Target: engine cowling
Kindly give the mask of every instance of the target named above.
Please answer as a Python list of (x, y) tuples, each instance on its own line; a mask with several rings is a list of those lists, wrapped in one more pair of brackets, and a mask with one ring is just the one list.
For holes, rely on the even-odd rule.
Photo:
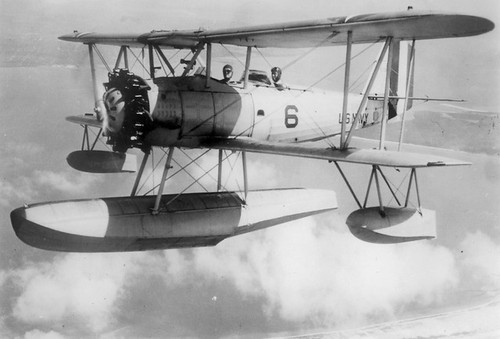
[(130, 72), (126, 69), (117, 69), (112, 73), (107, 74), (109, 81), (104, 84), (106, 91), (103, 97), (106, 113), (104, 116), (104, 123), (105, 133), (108, 137), (108, 144), (112, 145), (114, 151), (123, 153), (129, 148), (136, 147), (144, 150), (149, 147), (144, 141), (144, 137), (152, 128), (152, 120), (150, 114), (150, 107), (149, 103), (148, 92), (151, 88), (142, 78)]

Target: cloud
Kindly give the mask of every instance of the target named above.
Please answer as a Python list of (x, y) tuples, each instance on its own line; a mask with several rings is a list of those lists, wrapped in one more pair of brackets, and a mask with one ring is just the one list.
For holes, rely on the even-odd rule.
[(0, 192), (3, 192), (0, 196), (0, 206), (5, 207), (10, 207), (13, 200), (17, 200), (28, 201), (33, 196), (34, 192), (31, 187), (30, 183), (27, 179), (22, 177), (18, 177), (16, 184), (0, 179)]
[[(392, 316), (405, 305), (427, 305), (437, 302), (448, 289), (458, 284), (458, 274), (453, 256), (449, 250), (426, 242), (398, 245), (377, 245), (361, 242), (344, 230), (331, 229), (331, 225), (319, 225), (311, 218), (279, 226), (264, 232), (234, 238), (223, 242), (214, 249), (198, 249), (193, 254), (192, 265), (186, 265), (185, 258), (182, 267), (205, 277), (216, 279), (223, 277), (233, 282), (242, 295), (264, 297), (266, 314), (278, 314), (283, 320), (300, 321), (325, 326), (340, 322), (360, 322), (374, 315)], [(169, 257), (171, 251), (164, 254)]]
[(28, 324), (50, 326), (58, 323), (69, 324), (68, 327), (79, 328), (83, 331), (98, 332), (113, 325), (118, 300), (122, 295), (127, 284), (127, 278), (138, 269), (137, 260), (144, 258), (142, 254), (135, 255), (119, 254), (68, 254), (55, 259), (52, 263), (33, 263), (12, 273), (12, 279), (21, 290), (21, 294), (15, 299), (13, 314), (16, 319)]
[(492, 240), (491, 238), (482, 232), (477, 231), (473, 233), (468, 233), (460, 245), (462, 261), (465, 267), (464, 272), (468, 277), (468, 278), (473, 280), (477, 287), (480, 287), (488, 289), (500, 289), (500, 245)]
[(65, 193), (74, 194), (78, 193), (81, 194), (90, 188), (94, 184), (101, 181), (102, 177), (85, 173), (54, 172), (47, 170), (35, 170), (33, 176), (34, 177), (33, 181), (40, 185)]
[[(437, 305), (445, 294), (459, 285), (459, 276), (455, 259), (449, 250), (432, 242), (420, 242), (395, 245), (380, 245), (361, 242), (348, 233), (341, 217), (331, 213), (320, 218), (308, 218), (226, 240), (214, 248), (201, 248), (193, 250), (171, 250), (162, 252), (103, 254), (71, 254), (58, 256), (50, 263), (29, 263), (19, 270), (11, 272), (9, 276), (21, 292), (14, 298), (12, 314), (16, 319), (34, 328), (28, 335), (59, 335), (55, 333), (38, 331), (58, 330), (54, 325), (62, 324), (78, 333), (95, 334), (119, 328), (123, 313), (120, 307), (129, 297), (140, 298), (137, 293), (151, 277), (161, 278), (165, 283), (165, 294), (175, 293), (176, 289), (213, 283), (228, 282), (238, 291), (242, 299), (250, 298), (262, 301), (262, 310), (270, 318), (277, 316), (284, 320), (309, 326), (359, 325), (367, 322), (384, 321), (401, 316), (407, 308), (414, 310), (416, 306)], [(473, 257), (467, 263), (475, 267), (481, 263), (481, 256), (486, 253), (493, 254), (485, 245), (486, 252)], [(464, 242), (471, 246), (475, 243), (488, 244), (482, 237), (476, 235)]]
[(65, 337), (64, 336), (57, 332), (53, 331), (45, 332), (38, 330), (32, 330), (34, 331), (27, 332), (24, 336), (25, 339), (62, 339)]

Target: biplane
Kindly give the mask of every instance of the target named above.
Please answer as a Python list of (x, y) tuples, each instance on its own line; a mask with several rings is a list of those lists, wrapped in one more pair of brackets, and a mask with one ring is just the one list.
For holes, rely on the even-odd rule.
[[(475, 36), (492, 30), (495, 25), (487, 19), (468, 15), (409, 10), (401, 12), (372, 14), (216, 30), (156, 30), (142, 34), (110, 34), (74, 32), (58, 38), (87, 45), (95, 103), (93, 112), (66, 118), (84, 128), (81, 149), (70, 154), (67, 159), (70, 166), (80, 171), (96, 173), (138, 172), (130, 196), (28, 204), (12, 211), (11, 220), (17, 236), (30, 246), (57, 251), (96, 252), (129, 251), (214, 246), (226, 238), (336, 209), (337, 199), (334, 191), (321, 189), (287, 188), (261, 190), (249, 190), (246, 153), (250, 152), (306, 158), (331, 162), (340, 173), (359, 208), (347, 217), (346, 224), (354, 235), (363, 240), (378, 243), (393, 243), (434, 238), (436, 229), (425, 226), (433, 223), (434, 211), (422, 209), (417, 179), (417, 169), (465, 165), (469, 163), (438, 156), (385, 149), (385, 133), (388, 121), (397, 116), (401, 122), (401, 146), (405, 114), (417, 97), (413, 96), (413, 79), (416, 41)], [(251, 62), (253, 51), (268, 48), (320, 48), (336, 45), (345, 54), (343, 93), (310, 87), (302, 88), (281, 83), (281, 68), (273, 67), (270, 73), (254, 69)], [(196, 162), (210, 150), (219, 151), (217, 164), (201, 176), (217, 170), (216, 188), (202, 192), (165, 192), (165, 185), (175, 161), (174, 154), (197, 148), (201, 154), (180, 167), (179, 171)], [(352, 48), (356, 44), (373, 44), (381, 47), (361, 93), (350, 93)], [(232, 64), (224, 66), (220, 80), (213, 76), (213, 47), (218, 45), (244, 49), (245, 57), (243, 75), (235, 79)], [(363, 198), (357, 195), (342, 167), (343, 162), (371, 167), (368, 186)], [(243, 189), (227, 190), (222, 177), (223, 166), (232, 157), (242, 162)], [(145, 170), (155, 151), (163, 154), (163, 169), (159, 183), (143, 194), (139, 193), (146, 179)], [(355, 130), (381, 127), (377, 148), (353, 148), (351, 143)], [(383, 171), (388, 168), (407, 171), (404, 189), (394, 190)], [(99, 49), (101, 45), (116, 46), (117, 54), (114, 64), (108, 64)], [(96, 54), (107, 68), (108, 79), (101, 88), (97, 80)], [(141, 77), (133, 71), (131, 58), (147, 70), (147, 77)], [(374, 185), (376, 203), (370, 205), (368, 196)], [(189, 58), (181, 58), (171, 52), (188, 51)], [(138, 170), (133, 151), (143, 156)], [(382, 77), (382, 88), (375, 91), (375, 82)], [(109, 150), (97, 150), (102, 140)], [(188, 188), (201, 180), (191, 175), (192, 181)], [(322, 140), (330, 140), (329, 147), (317, 142)]]

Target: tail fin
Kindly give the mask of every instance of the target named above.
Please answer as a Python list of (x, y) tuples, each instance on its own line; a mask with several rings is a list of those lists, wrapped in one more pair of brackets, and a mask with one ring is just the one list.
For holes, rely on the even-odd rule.
[[(405, 61), (406, 67), (403, 72), (399, 72), (405, 77), (402, 78), (400, 75), (400, 80), (403, 79), (403, 85), (399, 90), (399, 95), (402, 96), (406, 95), (406, 88), (405, 88), (407, 80), (409, 81), (408, 94), (409, 99), (408, 100), (406, 109), (408, 110), (412, 108), (413, 104), (413, 100), (414, 94), (414, 84), (415, 62), (415, 49), (413, 52), (413, 59), (412, 56), (412, 45), (409, 43), (404, 43), (400, 56), (405, 56), (405, 59), (401, 60)], [(401, 109), (398, 113), (402, 113), (403, 109)]]
[[(393, 45), (394, 50), (390, 72), (389, 95), (389, 114), (388, 118), (390, 119), (403, 112), (404, 100), (402, 100), (406, 94), (407, 75), (411, 72), (409, 76), (409, 89), (408, 94), (407, 111), (414, 105), (412, 100), (414, 88), (414, 67), (411, 67), (411, 62), (415, 63), (415, 58), (411, 59), (411, 44), (399, 41), (393, 41)], [(369, 97), (366, 113), (373, 114), (372, 109), (381, 112), (383, 108), (383, 101), (385, 89), (385, 81), (387, 69), (387, 54), (378, 73), (378, 74)]]

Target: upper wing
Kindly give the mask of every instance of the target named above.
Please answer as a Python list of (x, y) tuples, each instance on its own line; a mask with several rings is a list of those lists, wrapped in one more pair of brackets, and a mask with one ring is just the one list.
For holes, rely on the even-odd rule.
[(208, 148), (232, 150), (281, 155), (294, 156), (327, 160), (389, 167), (410, 168), (416, 168), (440, 166), (451, 166), (470, 165), (470, 163), (445, 157), (434, 155), (371, 149), (351, 149), (343, 150), (322, 147), (318, 145), (303, 143), (298, 143), (294, 144), (286, 143), (258, 141), (251, 138), (237, 138), (235, 139), (193, 139), (191, 143), (185, 142), (176, 146), (183, 147)]
[(406, 40), (415, 40), (471, 36), (481, 34), (492, 30), (495, 26), (490, 20), (474, 16), (410, 10), (412, 11), (360, 15), (349, 17), (341, 17), (275, 24), (216, 30), (153, 31), (145, 34), (118, 34), (76, 33), (60, 36), (62, 40), (77, 42), (114, 45), (139, 46), (151, 44), (169, 48), (192, 48), (201, 43), (218, 43), (243, 46), (293, 48), (305, 47), (339, 45), (346, 44), (348, 30), (353, 32), (353, 43), (365, 43), (378, 41), (382, 38), (391, 36), (395, 39)]

